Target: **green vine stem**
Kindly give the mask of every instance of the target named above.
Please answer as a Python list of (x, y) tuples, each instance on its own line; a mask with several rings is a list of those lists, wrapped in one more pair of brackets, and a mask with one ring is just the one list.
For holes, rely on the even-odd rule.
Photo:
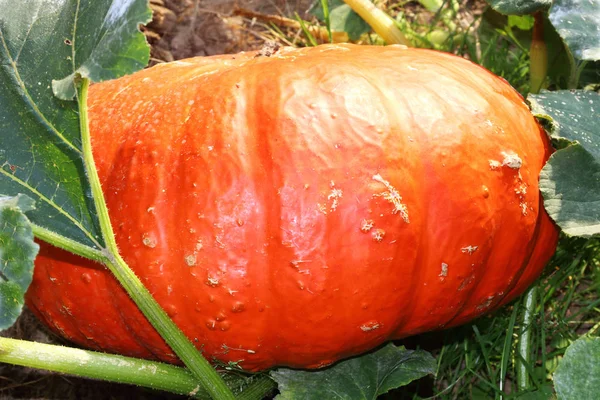
[(120, 256), (112, 228), (98, 175), (93, 158), (88, 121), (87, 98), (90, 81), (83, 78), (78, 93), (79, 111), (83, 150), (83, 155), (87, 173), (97, 210), (101, 230), (107, 247), (103, 251), (105, 264), (110, 270), (134, 301), (140, 310), (181, 360), (211, 396), (215, 399), (234, 400), (234, 395), (219, 375), (168, 316), (151, 295), (139, 279)]
[[(199, 386), (197, 380), (188, 369), (164, 363), (74, 348), (15, 339), (0, 337), (0, 362), (32, 368), (41, 369), (75, 376), (138, 386), (192, 397), (200, 399), (210, 399), (209, 393)], [(245, 376), (238, 376), (231, 374), (224, 377), (231, 386), (239, 387), (242, 391), (236, 399), (241, 400), (261, 400), (277, 387), (276, 383), (266, 375), (257, 375), (249, 378)]]
[(522, 320), (519, 332), (519, 341), (517, 349), (517, 384), (520, 391), (528, 390), (531, 386), (529, 373), (529, 369), (532, 364), (532, 358), (531, 339), (538, 292), (536, 284), (529, 288), (525, 294), (523, 300), (523, 313)]
[(76, 376), (98, 379), (114, 382), (129, 384), (191, 396), (198, 398), (207, 398), (208, 394), (203, 389), (198, 387), (197, 379), (186, 369), (168, 364), (73, 348), (0, 337), (0, 362), (63, 373)]
[[(48, 229), (32, 223), (32, 230), (35, 237), (62, 249), (78, 255), (95, 261), (102, 262), (104, 259), (104, 254), (101, 250), (94, 248), (85, 245), (60, 235)], [(98, 248), (102, 247), (98, 244), (97, 244)]]
[(349, 6), (368, 23), (379, 36), (388, 44), (400, 44), (408, 46), (412, 46), (410, 42), (396, 25), (396, 23), (390, 16), (380, 9), (375, 6), (370, 0), (343, 0)]
[(534, 14), (534, 22), (531, 46), (530, 49), (530, 93), (539, 93), (546, 79), (548, 68), (548, 60), (547, 49), (544, 37), (544, 21), (543, 14), (539, 11)]

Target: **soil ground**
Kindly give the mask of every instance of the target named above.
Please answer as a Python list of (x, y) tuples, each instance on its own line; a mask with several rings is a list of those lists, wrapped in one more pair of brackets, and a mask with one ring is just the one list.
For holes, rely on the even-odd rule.
[(306, 17), (313, 0), (150, 0), (154, 13), (154, 20), (144, 29), (152, 48), (151, 64), (197, 56), (205, 56), (258, 49), (267, 41), (273, 38), (268, 28), (269, 18), (288, 17), (294, 18), (295, 12), (302, 17)]

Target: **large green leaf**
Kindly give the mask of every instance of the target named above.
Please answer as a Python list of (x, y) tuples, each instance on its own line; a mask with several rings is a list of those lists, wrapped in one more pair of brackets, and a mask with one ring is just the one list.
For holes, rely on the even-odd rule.
[(527, 98), (531, 104), (533, 113), (536, 117), (548, 120), (551, 124), (551, 137), (560, 138), (578, 142), (597, 159), (600, 159), (600, 127), (598, 118), (600, 114), (600, 95), (592, 91), (570, 91), (564, 90), (531, 95)]
[(549, 214), (568, 235), (589, 236), (600, 233), (600, 126), (598, 117), (600, 113), (600, 95), (590, 91), (558, 91), (532, 95), (528, 98), (532, 105), (532, 111), (537, 117), (550, 122), (551, 137), (576, 143), (554, 153), (540, 174), (540, 189), (544, 197), (544, 204)]
[(501, 13), (507, 15), (524, 15), (532, 13), (539, 10), (546, 9), (552, 5), (552, 0), (485, 0), (492, 8)]
[(527, 31), (532, 29), (534, 25), (535, 21), (534, 17), (530, 15), (524, 15), (520, 16), (516, 15), (508, 15), (507, 20), (508, 26), (511, 28), (515, 27), (522, 30)]
[(558, 151), (552, 156), (540, 174), (540, 189), (544, 197), (544, 204), (548, 213), (562, 229), (566, 233), (573, 236), (581, 236), (586, 237), (600, 233), (600, 164), (579, 143)]
[(547, 49), (548, 71), (547, 70), (548, 81), (548, 85), (560, 88), (565, 88), (569, 87), (573, 68), (577, 68), (577, 65), (573, 62), (573, 57), (570, 51), (552, 23), (545, 16), (543, 29), (544, 35), (544, 39)]
[(591, 89), (596, 90), (600, 90), (600, 61), (596, 61), (594, 62), (587, 62), (581, 72), (579, 79), (579, 85), (585, 88), (586, 86)]
[(34, 261), (39, 249), (38, 245), (34, 242), (32, 230), (29, 221), (24, 213), (34, 209), (34, 204), (31, 199), (22, 195), (15, 197), (0, 197), (0, 330), (10, 327), (20, 314), (24, 303), (24, 296), (32, 280)]
[(519, 392), (519, 395), (514, 399), (521, 400), (555, 400), (554, 392), (553, 387), (551, 383), (547, 383), (539, 386), (539, 388), (530, 392)]
[[(366, 22), (349, 6), (342, 0), (329, 0), (330, 26), (332, 31), (341, 32), (346, 32), (351, 40), (358, 40), (362, 34), (369, 32), (371, 29), (370, 25)], [(320, 1), (317, 1), (310, 12), (323, 22), (324, 19), (324, 12)]]
[(271, 376), (278, 384), (280, 393), (275, 400), (305, 400), (344, 399), (353, 400), (374, 399), (392, 389), (400, 387), (427, 375), (435, 373), (436, 364), (433, 358), (429, 353), (422, 351), (412, 351), (389, 344), (375, 352), (340, 362), (331, 367), (316, 371), (305, 371), (282, 368), (272, 371)]
[(600, 338), (596, 337), (592, 338), (584, 336), (571, 344), (568, 348), (554, 375), (554, 379), (555, 389), (558, 395), (558, 400), (571, 400), (594, 399), (600, 398)]
[(549, 18), (552, 23), (571, 51), (576, 58), (582, 60), (600, 60), (600, 0), (554, 0), (554, 1), (549, 13)]
[(55, 94), (61, 98), (72, 99), (75, 95), (74, 78), (79, 75), (95, 82), (112, 79), (144, 68), (148, 62), (150, 52), (144, 36), (138, 29), (139, 24), (148, 22), (151, 18), (151, 13), (146, 1), (133, 0), (96, 1), (70, 2), (79, 6), (75, 10), (77, 16), (73, 25), (73, 36), (71, 47), (73, 51), (72, 56), (75, 71), (61, 80), (54, 82)]
[(0, 131), (0, 194), (12, 196), (23, 193), (36, 201), (36, 209), (28, 214), (36, 232), (53, 232), (65, 238), (92, 248), (103, 246), (82, 159), (77, 102), (60, 100), (53, 95), (52, 80), (62, 79), (60, 86), (64, 97), (74, 88), (72, 79), (77, 73), (95, 80), (115, 78), (141, 68), (148, 60), (148, 49), (140, 32), (132, 39), (130, 31), (149, 19), (150, 13), (145, 0), (66, 0), (54, 1), (34, 0), (22, 1), (0, 0)]

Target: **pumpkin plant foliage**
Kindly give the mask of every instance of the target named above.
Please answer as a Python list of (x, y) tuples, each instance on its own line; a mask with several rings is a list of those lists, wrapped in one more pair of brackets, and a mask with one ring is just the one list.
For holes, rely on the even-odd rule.
[(600, 114), (600, 95), (592, 91), (558, 91), (529, 96), (533, 113), (539, 118), (549, 121), (552, 138), (565, 140), (569, 142), (566, 148), (558, 150), (551, 158), (541, 173), (540, 188), (543, 194), (546, 208), (550, 215), (562, 228), (566, 234), (578, 236), (589, 236), (600, 233), (600, 127), (597, 122)]
[[(557, 224), (569, 235), (588, 237), (600, 234), (600, 129), (597, 124), (600, 114), (600, 95), (594, 91), (573, 90), (569, 91), (544, 92), (528, 97), (534, 115), (546, 122), (547, 130), (558, 146), (558, 151), (552, 156), (540, 174), (540, 190), (543, 194), (545, 207)], [(600, 57), (600, 4), (597, 0), (585, 1), (571, 1), (555, 0), (548, 13), (549, 22), (564, 42), (567, 57), (569, 73), (567, 87), (576, 89), (579, 85), (597, 89), (600, 72), (598, 61)], [(600, 354), (597, 338), (591, 339), (584, 336), (569, 346), (554, 376), (555, 389), (560, 399), (596, 398), (598, 394), (597, 380), (600, 375), (597, 365)]]
[(503, 14), (512, 15), (525, 15), (533, 13), (540, 10), (547, 9), (552, 4), (552, 0), (485, 0), (493, 9)]
[(600, 391), (600, 337), (595, 337), (583, 336), (571, 344), (567, 349), (562, 360), (553, 376), (556, 391), (560, 400), (596, 399)]
[(0, 63), (4, 66), (0, 71), (0, 188), (0, 194), (13, 196), (22, 193), (36, 201), (36, 208), (28, 214), (38, 236), (54, 241), (68, 242), (70, 250), (84, 255), (99, 249), (104, 245), (83, 163), (77, 102), (62, 100), (53, 95), (53, 90), (60, 98), (72, 98), (75, 93), (74, 78), (88, 77), (94, 80), (112, 79), (142, 68), (148, 62), (149, 49), (137, 26), (149, 20), (151, 14), (145, 0), (119, 1), (72, 0), (56, 2), (38, 0), (14, 2), (9, 0), (0, 0)]
[(74, 13), (72, 43), (67, 45), (71, 46), (72, 54), (70, 59), (73, 71), (68, 76), (53, 81), (53, 90), (56, 96), (62, 99), (71, 99), (76, 95), (74, 81), (78, 77), (87, 78), (95, 82), (113, 79), (144, 68), (147, 64), (149, 59), (149, 47), (143, 34), (139, 31), (138, 26), (151, 21), (151, 12), (146, 1), (134, 0), (113, 0), (109, 1), (83, 1), (71, 2)]
[(10, 327), (15, 321), (19, 315), (23, 306), (25, 293), (31, 283), (33, 267), (33, 262), (40, 246), (34, 242), (32, 230), (29, 222), (24, 213), (34, 209), (34, 204), (31, 199), (23, 195), (19, 195), (15, 197), (0, 196), (0, 330)]
[[(329, 9), (330, 29), (335, 32), (346, 32), (351, 40), (357, 40), (365, 33), (369, 32), (371, 29), (370, 25), (349, 6), (342, 0), (328, 0), (329, 4)], [(311, 13), (320, 20), (325, 21), (325, 14), (321, 1), (316, 1), (310, 10)]]
[(433, 357), (427, 352), (420, 350), (415, 351), (407, 350), (402, 347), (397, 347), (390, 343), (375, 351), (362, 356), (339, 362), (333, 366), (317, 371), (300, 371), (283, 368), (270, 372), (271, 377), (277, 382), (280, 393), (275, 400), (317, 400), (335, 398), (340, 398), (358, 400), (374, 399), (392, 389), (406, 385), (413, 381), (435, 373), (436, 363)]
[[(540, 188), (544, 196), (545, 207), (557, 224), (569, 235), (588, 236), (600, 233), (600, 132), (597, 122), (600, 111), (600, 97), (597, 92), (579, 90), (547, 92), (529, 95), (528, 100), (535, 116), (548, 122), (548, 130), (553, 139), (560, 139), (572, 145), (555, 153), (541, 173)], [(545, 39), (549, 46), (550, 76), (556, 79), (561, 75), (569, 75), (567, 86), (576, 86), (588, 63), (593, 67), (598, 78), (598, 64), (592, 64), (600, 58), (600, 4), (599, 0), (583, 1), (537, 1), (487, 0), (493, 8), (505, 14), (525, 14), (540, 10), (548, 14)], [(565, 44), (564, 49), (555, 39), (556, 32)], [(553, 60), (561, 60), (556, 65)]]
[(565, 42), (568, 48), (575, 58), (579, 60), (600, 60), (600, 31), (598, 30), (600, 26), (600, 1), (596, 0), (554, 0), (549, 11), (549, 19)]

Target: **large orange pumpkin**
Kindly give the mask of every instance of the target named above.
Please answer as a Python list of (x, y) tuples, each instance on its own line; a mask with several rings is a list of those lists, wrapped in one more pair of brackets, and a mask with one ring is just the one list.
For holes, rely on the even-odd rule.
[[(160, 65), (114, 81), (94, 85), (90, 91), (90, 122), (95, 156), (121, 254), (176, 323), (212, 359), (235, 362), (250, 371), (278, 365), (313, 368), (368, 350), (388, 340), (465, 323), (510, 301), (534, 281), (555, 249), (558, 232), (542, 207), (537, 177), (552, 148), (521, 96), (504, 81), (469, 61), (444, 53), (393, 46), (383, 47), (328, 45), (307, 49), (282, 49), (269, 57), (255, 53), (191, 59)], [(39, 255), (27, 303), (50, 328), (71, 340), (87, 347), (136, 356), (175, 361), (175, 357), (107, 271), (102, 267), (46, 245)]]

